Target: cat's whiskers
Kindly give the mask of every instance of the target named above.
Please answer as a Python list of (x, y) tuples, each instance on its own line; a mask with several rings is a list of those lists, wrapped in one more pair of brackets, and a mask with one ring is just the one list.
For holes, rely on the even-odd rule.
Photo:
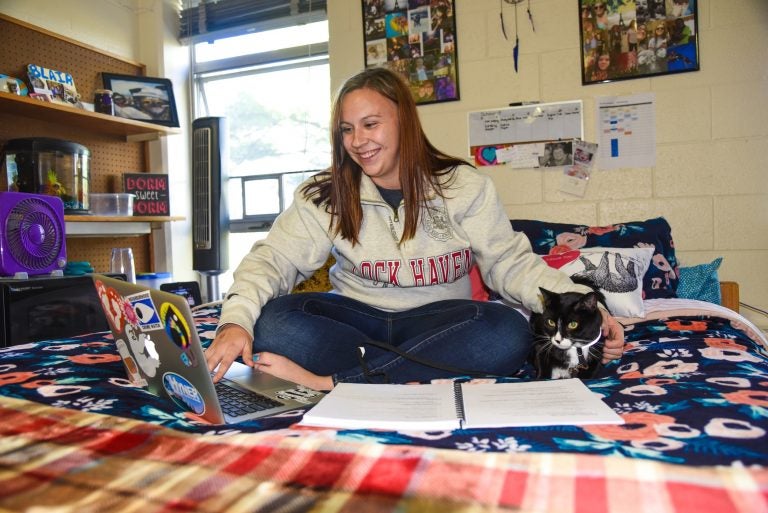
[(559, 350), (552, 340), (552, 336), (542, 335), (535, 335), (534, 338), (534, 342), (543, 341), (543, 344), (536, 344), (535, 349), (537, 353), (542, 354), (549, 355), (551, 352)]

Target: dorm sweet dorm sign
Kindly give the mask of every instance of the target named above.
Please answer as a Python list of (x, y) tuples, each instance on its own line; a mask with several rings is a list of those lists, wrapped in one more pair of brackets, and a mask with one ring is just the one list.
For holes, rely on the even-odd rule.
[(134, 216), (165, 216), (170, 215), (169, 194), (169, 181), (168, 174), (142, 173), (125, 173), (123, 176), (123, 186), (124, 192), (134, 194), (133, 213)]

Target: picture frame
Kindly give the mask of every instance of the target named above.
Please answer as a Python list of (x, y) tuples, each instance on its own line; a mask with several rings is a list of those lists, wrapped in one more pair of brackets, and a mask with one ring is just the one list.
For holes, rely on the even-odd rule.
[(695, 71), (700, 69), (698, 41), (698, 0), (634, 0), (628, 3), (621, 0), (579, 0), (582, 84), (585, 85)]
[(381, 66), (389, 68), (404, 77), (408, 83), (413, 97), (417, 105), (460, 100), (459, 90), (455, 6), (455, 0), (361, 0), (364, 32), (365, 68)]
[(163, 125), (169, 127), (179, 127), (178, 118), (172, 84), (169, 79), (153, 77), (126, 75), (101, 72), (104, 88), (111, 90), (116, 116), (141, 121)]

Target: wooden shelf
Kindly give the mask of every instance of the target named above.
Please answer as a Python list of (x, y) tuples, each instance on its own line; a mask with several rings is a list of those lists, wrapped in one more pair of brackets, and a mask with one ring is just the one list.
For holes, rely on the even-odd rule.
[(145, 235), (151, 233), (153, 224), (184, 220), (184, 216), (104, 216), (82, 215), (65, 215), (65, 228), (67, 237), (94, 237), (117, 236), (130, 236)]
[[(148, 172), (150, 167), (149, 142), (171, 135), (183, 133), (183, 129), (87, 111), (70, 105), (46, 102), (27, 97), (0, 92), (0, 147), (8, 140), (25, 137), (46, 137), (75, 141), (91, 151), (89, 190), (94, 191), (115, 191), (124, 172)], [(0, 71), (25, 79), (28, 64), (50, 65), (71, 74), (83, 99), (92, 99), (96, 88), (101, 87), (100, 73), (106, 72), (139, 77), (144, 76), (146, 70), (143, 64), (104, 51), (0, 13), (0, 30), (5, 44), (0, 54)], [(128, 217), (84, 215), (65, 215), (65, 230), (67, 241), (67, 259), (74, 261), (89, 261), (97, 269), (109, 269), (109, 256), (113, 247), (132, 247), (137, 271), (172, 270), (171, 253), (171, 222), (183, 218), (134, 216)]]
[(7, 113), (36, 119), (89, 130), (93, 132), (104, 133), (124, 138), (131, 141), (153, 140), (163, 136), (181, 134), (181, 128), (172, 128), (161, 125), (88, 111), (74, 107), (42, 101), (23, 96), (0, 92), (0, 111)]
[(103, 216), (83, 214), (84, 215), (76, 214), (72, 215), (65, 215), (65, 221), (68, 222), (167, 222), (183, 220), (186, 219), (182, 216)]

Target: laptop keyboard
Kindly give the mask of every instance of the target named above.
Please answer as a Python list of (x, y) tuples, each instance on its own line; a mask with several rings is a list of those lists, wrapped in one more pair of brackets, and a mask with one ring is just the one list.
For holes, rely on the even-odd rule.
[(227, 415), (235, 417), (269, 409), (283, 405), (283, 403), (252, 391), (246, 391), (230, 386), (221, 381), (214, 384), (222, 410)]

